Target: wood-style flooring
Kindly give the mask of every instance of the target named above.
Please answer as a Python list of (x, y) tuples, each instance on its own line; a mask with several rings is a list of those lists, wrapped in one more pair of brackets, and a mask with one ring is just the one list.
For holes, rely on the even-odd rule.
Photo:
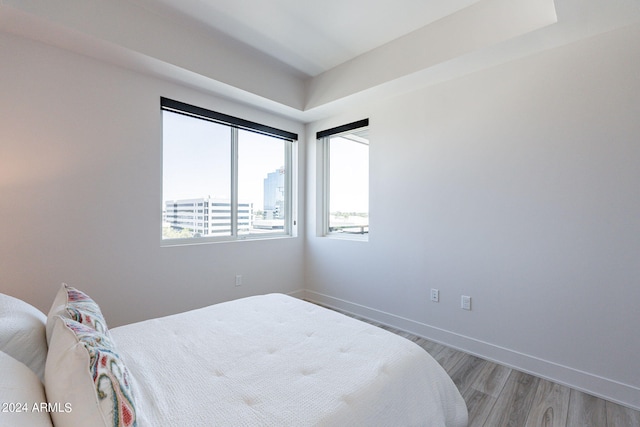
[(465, 400), (469, 411), (469, 427), (640, 427), (640, 412), (587, 394), (477, 357), (393, 328), (355, 316), (352, 316), (407, 338), (421, 346), (439, 362), (451, 377)]

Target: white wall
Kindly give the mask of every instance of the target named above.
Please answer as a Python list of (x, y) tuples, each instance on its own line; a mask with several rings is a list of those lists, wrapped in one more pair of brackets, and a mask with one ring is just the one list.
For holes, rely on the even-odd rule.
[[(160, 95), (303, 134), (303, 125), (226, 101), (38, 43), (0, 33), (0, 273), (0, 291), (27, 300), (46, 313), (60, 284), (64, 281), (85, 290), (100, 303), (111, 326), (206, 305), (251, 294), (296, 291), (303, 287), (303, 237), (255, 242), (226, 243), (184, 247), (160, 248), (162, 161)], [(234, 287), (236, 274), (243, 274), (243, 287)]]
[[(305, 281), (309, 298), (405, 328), (458, 347), (640, 408), (640, 337), (638, 333), (640, 290), (640, 60), (640, 26), (636, 25), (408, 94), (308, 126), (308, 232)], [(370, 240), (367, 244), (316, 237), (316, 165), (315, 131), (370, 117)], [(473, 296), (472, 312), (459, 309), (461, 294)], [(428, 301), (431, 287), (440, 289), (441, 303)]]

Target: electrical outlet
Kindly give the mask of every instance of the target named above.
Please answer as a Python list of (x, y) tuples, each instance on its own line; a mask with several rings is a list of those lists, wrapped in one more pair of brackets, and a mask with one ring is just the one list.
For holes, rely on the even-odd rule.
[(437, 289), (431, 289), (431, 291), (430, 298), (432, 302), (439, 302), (439, 290)]
[(461, 308), (465, 310), (471, 310), (471, 298), (472, 297), (463, 295), (461, 298)]
[(237, 287), (242, 285), (242, 275), (236, 275), (235, 278), (235, 286)]

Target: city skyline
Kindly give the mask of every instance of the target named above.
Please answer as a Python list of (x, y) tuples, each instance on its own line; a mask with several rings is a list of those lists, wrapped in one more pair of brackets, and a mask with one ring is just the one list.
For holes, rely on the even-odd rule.
[[(218, 235), (231, 235), (231, 200), (227, 198), (217, 198), (206, 195), (201, 197), (183, 199), (167, 200), (163, 202), (163, 239), (199, 237)], [(259, 232), (261, 233), (284, 229), (285, 211), (284, 189), (285, 181), (285, 170), (283, 166), (269, 173), (263, 180), (263, 206), (258, 208), (252, 200), (238, 200), (238, 233), (243, 234)]]

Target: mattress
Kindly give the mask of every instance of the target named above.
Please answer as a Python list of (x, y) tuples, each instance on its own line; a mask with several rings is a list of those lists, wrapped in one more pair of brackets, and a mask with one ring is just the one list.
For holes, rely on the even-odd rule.
[(140, 426), (437, 426), (460, 427), (467, 425), (467, 408), (455, 385), (438, 363), (423, 349), (411, 341), (371, 325), (304, 301), (280, 293), (241, 299), (179, 314), (111, 329), (112, 336), (134, 379), (134, 390)]

